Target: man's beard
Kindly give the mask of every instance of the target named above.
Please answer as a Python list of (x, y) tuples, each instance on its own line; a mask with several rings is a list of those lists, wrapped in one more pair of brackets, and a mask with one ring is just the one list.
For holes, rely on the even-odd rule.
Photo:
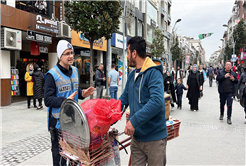
[(128, 59), (129, 63), (129, 66), (132, 67), (136, 67), (136, 61), (134, 59), (133, 61), (132, 54), (131, 52), (131, 56), (129, 60)]

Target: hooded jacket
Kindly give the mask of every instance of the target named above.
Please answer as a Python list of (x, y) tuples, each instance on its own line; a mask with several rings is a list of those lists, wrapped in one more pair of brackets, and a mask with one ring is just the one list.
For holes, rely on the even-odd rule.
[(123, 93), (120, 98), (122, 102), (122, 109), (125, 104), (126, 108), (129, 104), (130, 108), (130, 112), (129, 119), (135, 129), (134, 135), (133, 135), (136, 140), (145, 142), (150, 141), (154, 141), (162, 139), (167, 137), (167, 132), (165, 112), (164, 92), (163, 83), (163, 76), (162, 78), (163, 66), (161, 60), (153, 60), (160, 64), (157, 66), (151, 59), (147, 57), (139, 73), (135, 80), (135, 75), (136, 69), (129, 74), (127, 82)]

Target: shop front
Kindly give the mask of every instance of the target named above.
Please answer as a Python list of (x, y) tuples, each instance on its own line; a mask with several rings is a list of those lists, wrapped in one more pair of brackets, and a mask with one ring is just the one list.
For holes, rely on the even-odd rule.
[[(90, 85), (90, 44), (88, 40), (84, 37), (82, 33), (78, 33), (75, 31), (71, 31), (71, 35), (72, 39), (71, 40), (71, 44), (73, 45), (75, 52), (74, 62), (74, 66), (78, 68), (79, 76), (79, 87), (83, 89), (88, 88)], [(94, 73), (100, 63), (104, 63), (104, 73), (106, 73), (106, 59), (107, 43), (107, 39), (106, 41), (104, 37), (102, 38), (94, 41), (93, 48), (94, 54), (93, 64)], [(107, 82), (103, 83), (106, 84), (106, 83)]]
[[(1, 28), (4, 29), (4, 33), (3, 40), (6, 45), (1, 48), (1, 52), (0, 59), (1, 73), (5, 72), (5, 75), (0, 75), (1, 79), (1, 96), (5, 96), (1, 98), (1, 106), (9, 105), (14, 102), (25, 101), (26, 99), (26, 83), (25, 78), (26, 68), (28, 64), (38, 64), (44, 74), (52, 67), (57, 63), (56, 45), (61, 38), (57, 38), (58, 30), (58, 26), (59, 22), (47, 17), (42, 15), (38, 15), (18, 9), (5, 5), (1, 5), (2, 11), (6, 14), (1, 16)], [(9, 43), (9, 39), (13, 39), (13, 41)], [(8, 20), (16, 20), (14, 22)]]

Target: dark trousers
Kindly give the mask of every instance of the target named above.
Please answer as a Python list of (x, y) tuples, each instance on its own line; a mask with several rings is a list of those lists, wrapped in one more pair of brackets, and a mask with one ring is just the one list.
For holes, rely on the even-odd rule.
[(212, 87), (213, 75), (209, 75), (209, 86), (211, 86)]
[[(27, 101), (29, 107), (30, 105), (30, 101), (32, 96), (27, 96)], [(33, 98), (33, 105), (36, 106), (36, 99)]]
[(244, 105), (245, 117), (246, 120), (246, 95), (243, 96), (245, 100)]
[(53, 161), (53, 166), (64, 166), (66, 165), (66, 161), (59, 153), (59, 149), (61, 149), (60, 145), (59, 144), (59, 130), (54, 127), (56, 126), (56, 124), (57, 120), (55, 118), (51, 118), (50, 121), (50, 126), (55, 128), (55, 133), (56, 135), (56, 139), (52, 141), (51, 139), (51, 143), (52, 145), (51, 149)]
[(178, 107), (182, 107), (182, 94), (177, 94), (177, 98), (178, 102), (177, 101)]
[(227, 101), (227, 109), (228, 107), (227, 112), (227, 118), (231, 118), (232, 110), (232, 106), (233, 98), (232, 100), (233, 94), (234, 93), (220, 93), (220, 111), (221, 115), (224, 115), (224, 106)]
[(39, 100), (38, 98), (39, 106), (42, 106), (42, 98), (40, 98)]

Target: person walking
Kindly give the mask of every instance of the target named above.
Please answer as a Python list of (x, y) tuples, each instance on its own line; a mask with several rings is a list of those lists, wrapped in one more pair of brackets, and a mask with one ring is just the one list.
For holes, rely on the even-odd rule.
[(212, 87), (212, 84), (214, 75), (214, 71), (211, 65), (210, 68), (208, 68), (209, 82), (209, 86)]
[[(233, 95), (233, 99), (237, 101), (239, 101), (238, 89), (238, 85), (240, 84), (234, 84), (235, 88), (235, 91)], [(240, 77), (239, 72), (237, 67), (235, 66), (233, 66), (233, 70), (236, 75), (236, 76), (239, 81)]]
[(216, 78), (217, 81), (219, 81), (219, 85), (218, 88), (220, 96), (220, 120), (223, 120), (224, 112), (224, 106), (226, 101), (227, 103), (227, 109), (228, 107), (227, 114), (227, 122), (228, 124), (232, 124), (231, 119), (232, 111), (233, 93), (235, 92), (235, 88), (234, 84), (238, 84), (238, 80), (235, 73), (231, 70), (232, 66), (231, 62), (229, 61), (227, 61), (225, 65), (225, 69), (219, 72), (218, 76)]
[[(29, 63), (26, 67), (25, 80), (27, 83), (26, 87), (27, 86), (26, 90), (27, 90), (26, 92), (27, 96), (27, 106), (29, 110), (30, 107), (30, 103), (31, 97), (33, 97), (33, 85), (34, 83), (32, 81), (32, 76), (31, 76), (33, 73), (33, 64)], [(33, 98), (33, 102), (34, 108), (36, 108), (36, 99)]]
[(245, 120), (244, 124), (246, 124), (246, 88), (245, 90), (246, 84), (246, 73), (245, 69), (246, 71), (245, 67), (243, 72), (244, 73), (242, 73), (240, 78), (238, 82), (238, 86), (237, 89), (238, 87), (237, 92), (239, 89), (239, 96), (241, 105), (244, 107), (245, 116)]
[[(132, 166), (144, 166), (148, 163), (149, 166), (166, 166), (166, 155), (167, 133), (167, 127), (166, 125), (164, 93), (162, 73), (163, 69), (162, 61), (158, 60), (152, 60), (146, 56), (146, 42), (144, 38), (137, 36), (131, 38), (128, 42), (128, 53), (127, 57), (129, 62), (129, 67), (137, 67), (128, 76), (127, 82), (123, 93), (120, 98), (121, 102), (121, 106), (130, 106), (130, 110), (129, 120), (127, 121), (124, 133), (128, 135), (133, 136), (131, 142), (131, 162)], [(157, 65), (153, 62), (157, 62), (161, 65)]]
[(111, 66), (111, 70), (108, 75), (109, 75), (108, 78), (108, 85), (110, 92), (111, 99), (116, 99), (117, 101), (117, 95), (119, 80), (119, 73), (115, 70), (115, 66), (114, 62)]
[(192, 111), (197, 111), (199, 110), (198, 106), (198, 102), (200, 97), (200, 91), (202, 91), (202, 87), (201, 74), (200, 76), (199, 72), (197, 68), (197, 64), (193, 65), (192, 71), (190, 73), (187, 80), (187, 84), (186, 89), (188, 90), (187, 95), (188, 101), (189, 99), (190, 109)]
[(107, 80), (106, 79), (103, 75), (103, 71), (102, 73), (104, 67), (102, 62), (99, 66), (95, 73), (95, 82), (97, 93), (97, 98), (101, 98), (100, 99), (102, 98), (103, 86), (103, 81)]
[(68, 99), (74, 99), (77, 103), (79, 99), (83, 99), (94, 93), (92, 92), (96, 89), (94, 87), (90, 87), (87, 89), (82, 91), (78, 85), (79, 80), (78, 71), (76, 67), (72, 66), (74, 57), (74, 52), (73, 48), (71, 44), (65, 40), (59, 40), (57, 47), (57, 52), (58, 60), (57, 64), (53, 68), (49, 70), (45, 76), (45, 81), (44, 102), (48, 109), (48, 129), (51, 135), (51, 147), (53, 162), (53, 166), (61, 166), (59, 165), (66, 166), (66, 160), (60, 156), (59, 151), (60, 148), (59, 141), (60, 119), (59, 121), (60, 108), (64, 100)]
[(182, 100), (183, 90), (187, 90), (183, 84), (182, 85), (181, 79), (180, 77), (177, 81), (177, 85), (176, 83), (175, 88), (177, 96), (177, 101), (178, 99), (177, 104), (178, 104), (177, 109), (180, 109), (181, 111), (182, 107)]
[(174, 85), (173, 83), (174, 79), (172, 75), (170, 70), (167, 70), (166, 73), (166, 78), (164, 82), (164, 91), (168, 93), (166, 94), (170, 94), (171, 100), (170, 98), (171, 110), (173, 110), (174, 106), (174, 102), (175, 104), (177, 100), (176, 99)]
[(199, 67), (199, 71), (202, 79), (202, 87), (203, 85), (206, 80), (206, 73), (203, 68), (203, 67), (202, 63)]
[(177, 68), (176, 74), (174, 75), (174, 79), (176, 83), (177, 81), (177, 79), (181, 78), (182, 83), (183, 81), (183, 72), (181, 71), (179, 65)]
[(43, 109), (42, 103), (42, 99), (44, 96), (44, 79), (42, 71), (41, 73), (41, 68), (39, 68), (38, 64), (35, 64), (34, 67), (33, 79), (34, 81), (34, 94), (33, 98), (38, 100), (39, 104), (39, 107), (38, 105), (37, 110), (41, 109), (42, 107)]

